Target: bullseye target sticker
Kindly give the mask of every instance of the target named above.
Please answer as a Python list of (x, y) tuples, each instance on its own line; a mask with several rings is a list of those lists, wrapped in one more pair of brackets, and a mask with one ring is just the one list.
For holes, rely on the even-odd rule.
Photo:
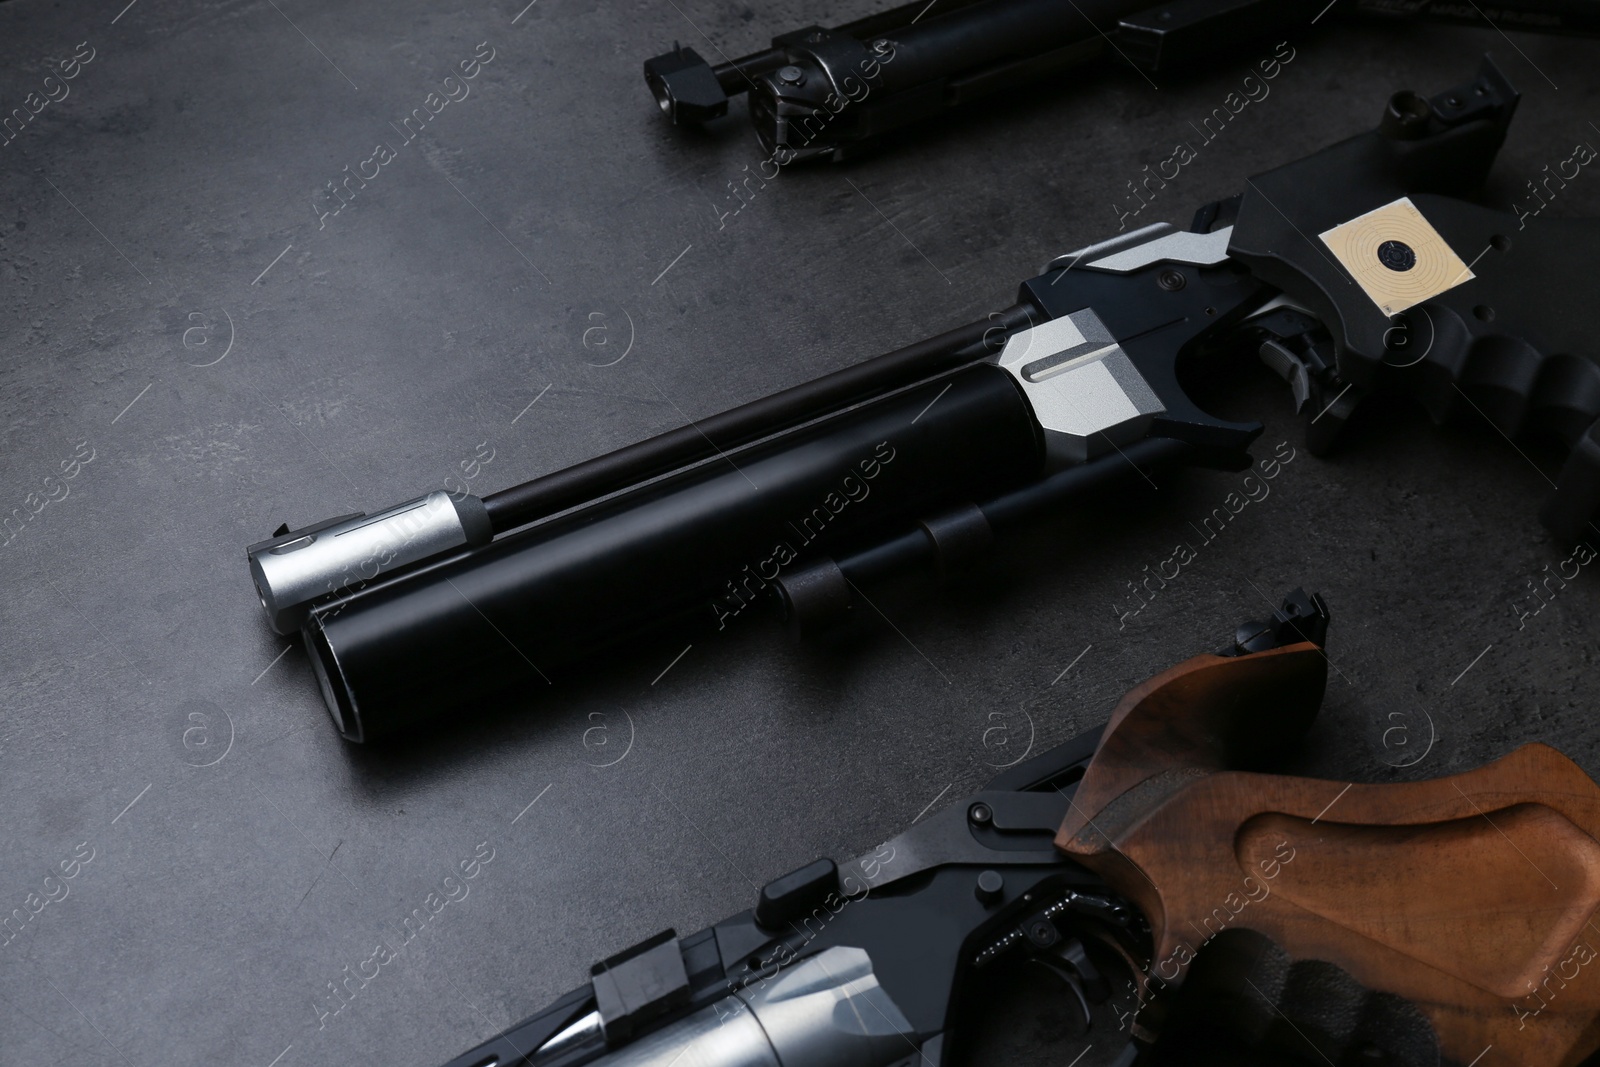
[(1323, 242), (1385, 315), (1393, 316), (1473, 278), (1474, 274), (1410, 200), (1404, 197), (1319, 234)]

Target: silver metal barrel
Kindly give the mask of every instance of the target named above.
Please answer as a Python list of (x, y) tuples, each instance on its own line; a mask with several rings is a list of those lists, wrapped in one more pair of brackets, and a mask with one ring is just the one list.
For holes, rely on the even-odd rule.
[(298, 629), (313, 601), (328, 594), (357, 589), (380, 574), (467, 545), (487, 544), (493, 537), (485, 507), (477, 497), (436, 491), (373, 515), (345, 516), (248, 547), (247, 557), (258, 594), (277, 632), (288, 635)]
[(725, 999), (594, 1061), (601, 1067), (883, 1067), (918, 1051), (912, 1026), (876, 979), (868, 953), (859, 948), (835, 947), (788, 967), (767, 979), (758, 978)]

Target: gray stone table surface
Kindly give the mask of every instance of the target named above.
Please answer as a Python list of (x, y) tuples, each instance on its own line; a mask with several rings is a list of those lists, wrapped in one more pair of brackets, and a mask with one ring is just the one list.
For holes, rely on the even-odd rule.
[[(751, 903), (755, 885), (820, 855), (852, 856), (980, 784), (999, 765), (1102, 723), (1118, 695), (1153, 672), (1222, 643), (1234, 624), (1297, 583), (1323, 592), (1333, 606), (1333, 678), (1323, 715), (1293, 771), (1374, 783), (1460, 771), (1539, 739), (1600, 773), (1593, 665), (1600, 581), (1586, 569), (1534, 615), (1527, 587), (1564, 559), (1534, 518), (1559, 456), (1470, 425), (1440, 430), (1406, 407), (1369, 422), (1336, 458), (1310, 457), (1285, 390), (1262, 372), (1216, 407), (1267, 422), (1259, 453), (1294, 452), (1271, 488), (1136, 615), (1128, 590), (1240, 482), (1240, 474), (1195, 473), (1148, 502), (1060, 517), (1017, 541), (953, 589), (888, 589), (877, 602), (889, 620), (830, 652), (794, 646), (765, 624), (699, 641), (661, 678), (678, 645), (642, 645), (600, 676), (411, 746), (367, 752), (332, 731), (302, 650), (270, 632), (252, 593), (241, 550), (279, 525), (383, 506), (436, 486), (481, 453), (474, 491), (498, 489), (982, 316), (1053, 255), (1116, 231), (1119, 198), (1249, 74), (1252, 54), (1156, 87), (1116, 61), (850, 165), (790, 170), (740, 202), (729, 189), (761, 159), (741, 112), (702, 135), (665, 126), (641, 84), (640, 61), (678, 40), (741, 55), (794, 26), (853, 18), (876, 4), (638, 0), (101, 2), (0, 4), (0, 111), (44, 105), (0, 147), (0, 514), (17, 516), (0, 552), (0, 913), (32, 914), (0, 947), (0, 1064), (270, 1064), (441, 1063), (585, 980), (589, 964), (669, 925), (687, 933)], [(1490, 50), (1525, 94), (1487, 198), (1506, 208), (1581, 141), (1600, 142), (1594, 44), (1468, 28), (1376, 29), (1329, 20), (1291, 42), (1293, 61), (1139, 216), (1180, 222), (1254, 173), (1372, 125), (1391, 90), (1454, 85)], [(493, 857), (340, 1012), (325, 1016), (328, 991), (473, 857)], [(977, 1061), (1096, 1062), (1115, 1036), (1027, 1020)], [(1600, 177), (1585, 170), (1544, 210), (1560, 216), (1600, 211)], [(466, 59), (476, 72), (419, 132), (401, 125)], [(341, 210), (328, 191), (383, 145), (386, 159)]]

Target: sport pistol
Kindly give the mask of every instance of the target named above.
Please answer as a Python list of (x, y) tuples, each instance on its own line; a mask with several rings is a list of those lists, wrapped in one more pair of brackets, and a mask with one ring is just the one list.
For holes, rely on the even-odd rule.
[(1489, 60), (1472, 79), (1429, 97), (1399, 91), (1385, 103), (1379, 127), (1250, 179), (1241, 195), (1200, 208), (1188, 230), (1157, 223), (1066, 253), (1020, 287), (1017, 302), (983, 320), (484, 498), (437, 492), (388, 510), (289, 530), (248, 549), (249, 568), (271, 623), (281, 633), (300, 631), (341, 735), (362, 742), (478, 708), (512, 688), (545, 688), (596, 655), (653, 628), (727, 626), (753, 605), (775, 603), (801, 629), (824, 627), (848, 614), (863, 587), (902, 572), (941, 573), (964, 565), (998, 537), (1046, 512), (1145, 481), (1157, 467), (1245, 468), (1261, 424), (1213, 418), (1191, 398), (1188, 385), (1224, 380), (1240, 361), (1259, 357), (1284, 377), (1307, 420), (1310, 450), (1325, 453), (1363, 397), (1377, 391), (1415, 395), (1435, 418), (1487, 419), (1508, 436), (1537, 432), (1561, 438), (1571, 453), (1540, 518), (1562, 539), (1575, 539), (1600, 507), (1600, 307), (1586, 284), (1600, 255), (1600, 221), (1523, 217), (1470, 203), (1503, 141), (1519, 95)]
[(1084, 735), (1020, 765), (852, 861), (818, 860), (766, 885), (753, 908), (683, 938), (670, 929), (594, 966), (590, 982), (447, 1065), (451, 1067), (935, 1067), (955, 1060), (962, 1011), (980, 987), (1016, 964), (1041, 964), (1060, 979), (1088, 1022), (1091, 1002), (1110, 1002), (1118, 1032), (1092, 1034), (1093, 1042), (1124, 1046), (1117, 1064), (1194, 1064), (1193, 1050), (1221, 1039), (1298, 1063), (1570, 1067), (1600, 1048), (1600, 967), (1591, 966), (1600, 893), (1600, 786), (1555, 749), (1531, 743), (1482, 768), (1443, 779), (1387, 785), (1348, 784), (1271, 774), (1317, 716), (1327, 675), (1325, 604), (1297, 589), (1270, 619), (1241, 626), (1223, 653), (1197, 656), (1141, 684), (1121, 699), (1100, 736)]

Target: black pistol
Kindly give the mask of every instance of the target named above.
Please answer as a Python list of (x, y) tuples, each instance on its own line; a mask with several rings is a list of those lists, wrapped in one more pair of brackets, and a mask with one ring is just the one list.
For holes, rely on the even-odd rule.
[(949, 574), (982, 555), (996, 539), (1050, 511), (1145, 484), (1156, 471), (1192, 467), (1244, 470), (1261, 424), (1214, 418), (1190, 397), (1193, 382), (1223, 383), (1243, 361), (1263, 360), (1285, 379), (1306, 419), (1310, 451), (1325, 454), (1367, 394), (1415, 395), (1436, 419), (1489, 420), (1502, 434), (1545, 433), (1565, 441), (1570, 455), (1540, 518), (1560, 539), (1576, 539), (1600, 508), (1600, 309), (1584, 285), (1600, 252), (1600, 221), (1521, 217), (1468, 202), (1489, 171), (1519, 97), (1489, 60), (1470, 80), (1428, 97), (1403, 90), (1386, 101), (1379, 126), (1249, 180), (1240, 196), (1201, 207), (1187, 230), (1158, 222), (1064, 254), (1020, 286), (1016, 303), (985, 319), (620, 450), (481, 498), (440, 491), (388, 510), (280, 532), (247, 552), (258, 595), (279, 633), (302, 632), (335, 724), (346, 739), (364, 742), (467, 713), (516, 689), (542, 691), (606, 650), (664, 628), (718, 630), (773, 610), (801, 631), (824, 630), (851, 615), (866, 588), (896, 574)]

